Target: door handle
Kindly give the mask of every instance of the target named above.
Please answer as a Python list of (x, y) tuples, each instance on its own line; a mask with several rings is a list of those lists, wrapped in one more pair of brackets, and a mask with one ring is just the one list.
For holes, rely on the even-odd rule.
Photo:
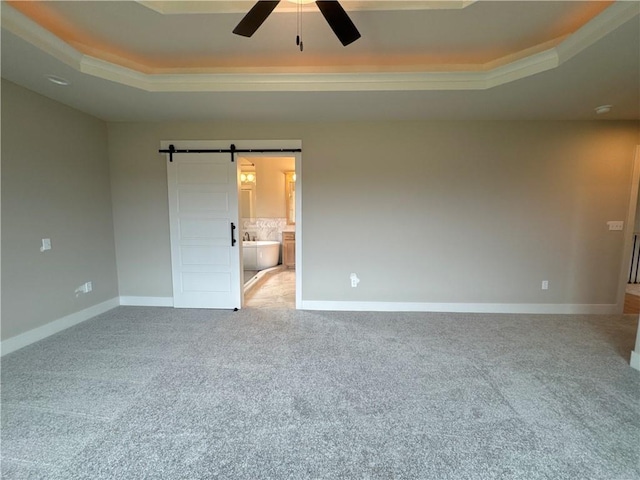
[(232, 221), (231, 224), (231, 245), (232, 247), (235, 246), (236, 242), (234, 231), (236, 230), (236, 227)]

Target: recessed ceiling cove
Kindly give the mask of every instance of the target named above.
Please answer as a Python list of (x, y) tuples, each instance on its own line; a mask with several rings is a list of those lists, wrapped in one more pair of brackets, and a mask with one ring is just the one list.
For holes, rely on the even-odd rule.
[[(303, 5), (301, 16), (294, 3), (283, 0), (250, 39), (232, 34), (233, 30), (256, 2), (250, 1), (175, 2), (72, 1), (64, 2), (6, 0), (2, 7), (2, 27), (10, 32), (81, 72), (132, 87), (154, 92), (264, 91), (484, 90), (556, 68), (639, 13), (638, 2), (560, 1), (487, 2), (458, 1), (340, 1), (363, 37), (345, 49), (314, 4)], [(301, 53), (295, 43), (299, 15), (304, 33), (305, 50)]]

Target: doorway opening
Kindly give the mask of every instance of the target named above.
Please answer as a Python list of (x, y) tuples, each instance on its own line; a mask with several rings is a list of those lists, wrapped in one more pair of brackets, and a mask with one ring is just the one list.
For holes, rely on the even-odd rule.
[(299, 173), (296, 167), (299, 162), (295, 155), (287, 154), (244, 154), (238, 157), (240, 184), (239, 188), (240, 230), (242, 241), (242, 251), (243, 305), (247, 308), (273, 308), (296, 309), (296, 281), (298, 266), (296, 260), (296, 221), (298, 214), (296, 206), (298, 202), (296, 185), (299, 181)]
[[(208, 140), (204, 141), (161, 141), (160, 153), (166, 153), (171, 249), (173, 295), (173, 307), (178, 308), (204, 308), (237, 309), (245, 307), (243, 273), (243, 242), (240, 237), (249, 230), (240, 224), (241, 174), (240, 162), (236, 161), (242, 156), (249, 158), (289, 156), (293, 158), (295, 176), (291, 185), (293, 205), (291, 212), (295, 221), (293, 232), (295, 240), (292, 245), (293, 270), (295, 279), (295, 308), (300, 308), (302, 302), (301, 253), (301, 140), (284, 140), (234, 141)], [(256, 232), (255, 241), (259, 239)]]
[(640, 314), (640, 196), (638, 195), (640, 184), (640, 144), (636, 149), (632, 175), (632, 185), (630, 199), (629, 215), (627, 221), (627, 227), (633, 232), (629, 235), (626, 235), (625, 256), (628, 260), (628, 268), (623, 273), (625, 276), (625, 285), (623, 305), (623, 314)]

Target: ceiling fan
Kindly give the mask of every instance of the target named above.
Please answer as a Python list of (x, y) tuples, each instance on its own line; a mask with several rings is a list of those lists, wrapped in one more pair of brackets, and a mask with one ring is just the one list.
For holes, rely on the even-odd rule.
[[(345, 47), (361, 37), (359, 32), (341, 5), (338, 0), (316, 0), (316, 5), (337, 37)], [(247, 37), (251, 37), (273, 11), (280, 2), (280, 0), (259, 0), (245, 16), (232, 32), (236, 34)]]

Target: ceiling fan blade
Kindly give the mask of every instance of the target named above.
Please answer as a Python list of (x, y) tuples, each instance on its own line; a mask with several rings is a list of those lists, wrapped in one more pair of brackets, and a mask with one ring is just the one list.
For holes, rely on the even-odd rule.
[(281, 1), (279, 0), (259, 0), (245, 16), (233, 31), (233, 33), (239, 35), (247, 37), (251, 37), (263, 23)]
[(346, 46), (360, 38), (361, 35), (345, 11), (337, 0), (318, 0), (315, 2), (329, 25), (343, 45)]

